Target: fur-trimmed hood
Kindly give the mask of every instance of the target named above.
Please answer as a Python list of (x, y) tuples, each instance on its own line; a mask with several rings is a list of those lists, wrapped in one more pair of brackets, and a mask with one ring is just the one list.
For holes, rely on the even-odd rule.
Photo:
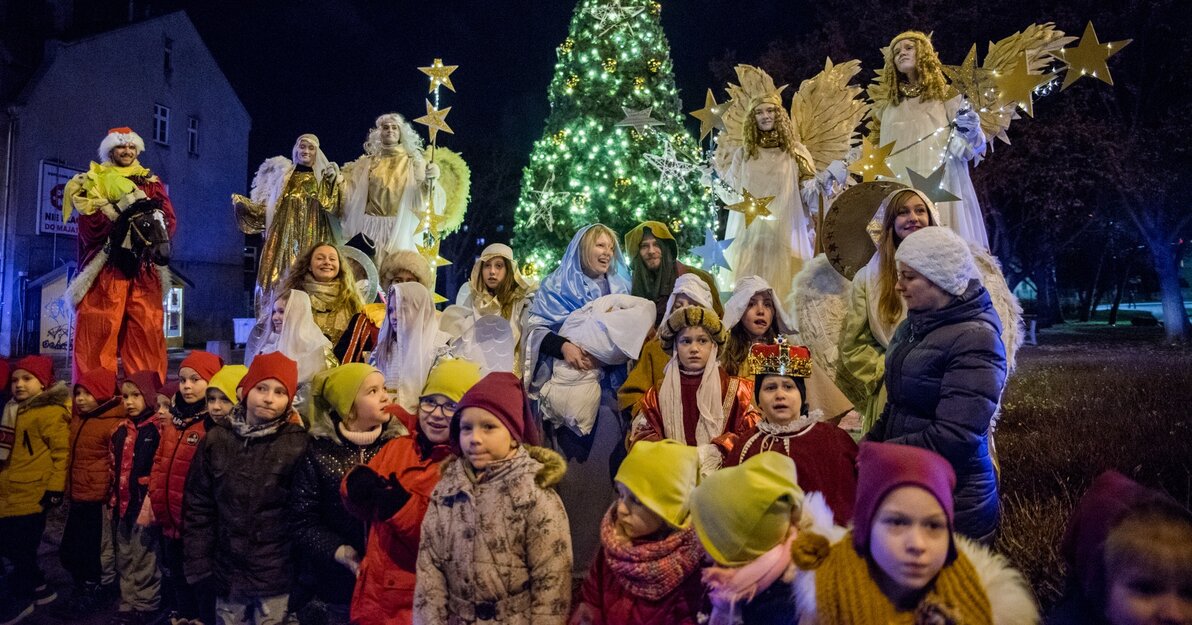
[[(522, 444), (513, 456), (494, 465), (480, 480), (484, 483), (514, 478), (522, 473), (532, 471), (535, 485), (543, 490), (553, 488), (562, 480), (566, 472), (566, 462), (559, 454), (548, 448)], [(443, 461), (441, 468), (442, 478), (436, 494), (446, 498), (464, 490), (471, 490), (473, 485), (469, 476), (471, 472), (459, 456), (452, 455)]]
[(37, 395), (21, 402), (18, 405), (18, 413), (41, 407), (50, 406), (58, 406), (66, 408), (70, 394), (70, 389), (65, 381), (56, 381)]

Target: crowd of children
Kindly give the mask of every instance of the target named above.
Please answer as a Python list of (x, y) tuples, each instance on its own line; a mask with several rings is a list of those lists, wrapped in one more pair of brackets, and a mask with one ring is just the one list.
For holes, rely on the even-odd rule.
[[(322, 623), (608, 625), (632, 623), (969, 624), (1037, 623), (1041, 619), (1026, 582), (963, 523), (965, 449), (909, 441), (890, 434), (892, 414), (913, 425), (922, 389), (909, 394), (896, 384), (875, 435), (860, 443), (811, 405), (812, 354), (802, 346), (775, 290), (755, 275), (740, 278), (724, 309), (699, 273), (678, 274), (661, 314), (638, 315), (638, 299), (654, 307), (664, 299), (633, 296), (616, 236), (599, 223), (577, 232), (560, 268), (536, 290), (519, 275), (508, 246), (477, 265), (468, 297), (488, 302), (475, 318), (505, 315), (523, 341), (498, 364), (461, 357), (440, 329), (427, 287), (417, 280), (386, 285), (381, 319), (360, 311), (315, 310), (334, 299), (279, 294), (245, 367), (202, 351), (190, 351), (165, 386), (157, 371), (83, 370), (72, 386), (56, 380), (48, 357), (27, 355), (8, 371), (0, 433), (0, 556), (6, 564), (0, 625), (12, 625), (57, 599), (38, 565), (37, 551), (50, 509), (70, 502), (59, 554), (74, 586), (56, 612), (67, 619), (103, 609), (117, 596), (121, 625), (270, 624), (305, 620), (320, 605)], [(1116, 474), (1100, 477), (1076, 512), (1064, 545), (1072, 580), (1053, 623), (1192, 623), (1192, 515), (1179, 505)], [(322, 327), (319, 318), (380, 326), (357, 361), (336, 364), (328, 336), (305, 362), (284, 349), (299, 323)], [(894, 372), (911, 368), (916, 356), (900, 343), (905, 332), (948, 327), (938, 313), (926, 327), (915, 306), (935, 293), (912, 283), (916, 276), (943, 285), (947, 275), (910, 254), (929, 238), (908, 236), (899, 283), (913, 314), (893, 339)], [(344, 283), (334, 247), (317, 244), (302, 270), (328, 274), (295, 287)], [(980, 287), (965, 282), (947, 290), (962, 303)], [(619, 327), (609, 320), (641, 317), (646, 329)], [(584, 386), (561, 387), (560, 372), (575, 372)], [(976, 450), (987, 454), (980, 432), (964, 433)], [(543, 393), (562, 414), (543, 418)], [(587, 417), (567, 412), (579, 392)], [(603, 360), (629, 349), (630, 364)], [(586, 315), (583, 328), (565, 323), (575, 313)]]

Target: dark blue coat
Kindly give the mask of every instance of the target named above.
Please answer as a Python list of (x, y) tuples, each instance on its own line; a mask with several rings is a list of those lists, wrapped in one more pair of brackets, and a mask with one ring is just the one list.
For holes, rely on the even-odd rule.
[(908, 313), (908, 318), (897, 328), (886, 356), (885, 376), (888, 398), (884, 411), (868, 435), (870, 440), (923, 447), (939, 454), (950, 462), (958, 476), (955, 494), (955, 531), (981, 542), (991, 544), (999, 522), (998, 482), (990, 452), (989, 431), (1006, 379), (1006, 360), (999, 319), (987, 291), (975, 280), (962, 296), (938, 311)]

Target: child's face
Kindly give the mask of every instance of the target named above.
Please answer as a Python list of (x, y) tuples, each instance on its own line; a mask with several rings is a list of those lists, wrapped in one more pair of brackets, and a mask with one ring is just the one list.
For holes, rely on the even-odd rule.
[(121, 386), (121, 394), (126, 412), (126, 415), (130, 418), (134, 418), (142, 414), (146, 408), (146, 402), (144, 397), (137, 386), (130, 382), (124, 382)]
[(379, 372), (372, 372), (366, 377), (358, 390), (353, 403), (353, 411), (356, 415), (352, 425), (358, 430), (363, 431), (370, 430), (388, 420), (389, 416), (383, 409), (390, 404), (390, 398), (384, 386), (384, 376)]
[(281, 332), (288, 300), (280, 298), (274, 303), (270, 317), (272, 332), (277, 333)]
[(870, 550), (873, 559), (890, 584), (884, 585), (900, 595), (921, 590), (930, 583), (944, 566), (950, 543), (950, 534), (946, 515), (940, 504), (931, 493), (917, 486), (903, 486), (891, 491), (882, 502), (876, 513), (870, 535)]
[(451, 421), (455, 414), (457, 404), (445, 395), (439, 394), (426, 395), (420, 399), (418, 418), (420, 429), (427, 439), (436, 444), (442, 444), (447, 442), (450, 436), (450, 427)]
[(74, 389), (73, 400), (74, 405), (77, 407), (79, 412), (84, 413), (93, 411), (98, 407), (98, 403), (95, 397), (85, 388), (77, 384)]
[(208, 381), (201, 377), (198, 372), (189, 367), (182, 367), (179, 371), (179, 392), (183, 400), (187, 404), (192, 404), (205, 398), (205, 393), (208, 385)]
[(259, 382), (249, 390), (246, 399), (246, 413), (249, 418), (258, 422), (266, 422), (277, 418), (283, 414), (289, 406), (291, 398), (286, 388), (280, 381), (270, 378)]
[(774, 312), (774, 305), (769, 292), (761, 292), (753, 295), (750, 300), (740, 322), (748, 334), (754, 338), (759, 338), (765, 335), (773, 322)]
[(29, 372), (22, 369), (17, 369), (11, 374), (12, 392), (12, 397), (18, 401), (23, 401), (37, 395), (42, 392), (44, 388), (40, 381)]
[(208, 386), (206, 393), (207, 412), (213, 418), (225, 418), (230, 414), (233, 404), (229, 398), (219, 389)]
[(615, 510), (617, 528), (626, 536), (631, 539), (638, 539), (652, 535), (660, 531), (665, 525), (665, 521), (658, 515), (641, 503), (627, 487), (618, 482), (616, 486), (618, 497)]
[(690, 327), (682, 330), (677, 337), (674, 347), (680, 366), (687, 371), (701, 371), (708, 365), (714, 343), (707, 330), (702, 327)]
[(1187, 625), (1192, 624), (1192, 579), (1159, 571), (1151, 571), (1141, 567), (1132, 567), (1112, 573), (1105, 615), (1110, 625), (1155, 625), (1174, 624)]
[(802, 397), (793, 379), (787, 376), (775, 375), (768, 375), (762, 379), (758, 392), (758, 406), (763, 416), (768, 422), (778, 424), (785, 424), (799, 416), (801, 411)]
[(513, 453), (515, 444), (509, 431), (497, 417), (487, 410), (477, 407), (469, 407), (464, 409), (460, 416), (460, 446), (467, 461), (477, 470), (482, 470), (492, 463), (505, 459)]

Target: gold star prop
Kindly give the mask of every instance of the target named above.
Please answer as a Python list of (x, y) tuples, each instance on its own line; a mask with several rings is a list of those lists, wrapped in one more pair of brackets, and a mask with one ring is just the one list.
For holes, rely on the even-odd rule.
[(426, 115), (413, 120), (423, 125), (427, 126), (431, 144), (435, 143), (439, 130), (453, 135), (453, 131), (447, 124), (445, 119), (451, 108), (435, 109), (428, 99), (426, 102)]
[(1081, 38), (1075, 47), (1060, 49), (1059, 58), (1068, 66), (1061, 89), (1066, 89), (1074, 82), (1083, 76), (1090, 75), (1108, 84), (1114, 85), (1107, 64), (1107, 59), (1117, 53), (1132, 41), (1132, 39), (1104, 43), (1099, 41), (1091, 22), (1089, 21)]
[(945, 165), (942, 164), (926, 178), (910, 168), (907, 172), (910, 183), (913, 188), (920, 190), (934, 203), (960, 201), (959, 197), (954, 195), (943, 186), (943, 178), (946, 172)]
[(985, 106), (992, 103), (995, 98), (993, 75), (991, 71), (977, 65), (977, 47), (975, 43), (970, 49), (962, 63), (957, 66), (943, 66), (943, 71), (955, 89), (961, 93), (976, 106)]
[(638, 132), (644, 134), (647, 127), (663, 125), (663, 122), (652, 118), (652, 107), (637, 110), (626, 107), (622, 107), (625, 117), (614, 125), (618, 127), (632, 127)]
[(850, 172), (861, 176), (863, 182), (869, 182), (875, 180), (878, 176), (894, 177), (894, 173), (890, 168), (887, 161), (895, 146), (895, 141), (880, 147), (875, 147), (868, 138), (863, 140), (861, 156), (848, 167)]
[(1033, 93), (1036, 88), (1050, 81), (1051, 75), (1033, 74), (1029, 71), (1027, 54), (1024, 52), (1010, 72), (995, 77), (995, 81), (1000, 92), (1002, 101), (1007, 104), (1013, 102), (1023, 109), (1029, 116), (1033, 117)]
[(417, 232), (429, 232), (432, 236), (438, 238), (443, 224), (446, 220), (446, 216), (433, 212), (428, 206), (418, 213), (419, 221), (417, 228)]
[(724, 130), (726, 129), (722, 116), (722, 111), (717, 102), (712, 90), (708, 89), (706, 95), (704, 108), (689, 113), (700, 121), (700, 142), (715, 129)]
[(434, 92), (441, 85), (455, 92), (450, 76), (458, 67), (458, 65), (445, 66), (440, 58), (435, 58), (431, 66), (417, 68), (423, 73), (430, 77), (430, 85), (429, 92)]
[(433, 242), (427, 245), (416, 245), (417, 250), (427, 261), (433, 271), (439, 267), (450, 265), (452, 262), (440, 256), (440, 250), (441, 240), (432, 238)]
[(754, 220), (759, 217), (768, 217), (772, 214), (768, 208), (769, 203), (774, 199), (774, 196), (764, 197), (754, 197), (746, 188), (742, 192), (743, 199), (739, 202), (726, 206), (728, 210), (739, 212), (744, 216), (747, 229), (751, 225)]

